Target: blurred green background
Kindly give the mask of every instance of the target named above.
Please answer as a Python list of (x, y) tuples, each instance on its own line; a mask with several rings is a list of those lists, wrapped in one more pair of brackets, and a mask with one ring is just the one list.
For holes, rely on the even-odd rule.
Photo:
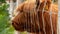
[(5, 0), (0, 0), (0, 34), (14, 34), (14, 30), (12, 26), (11, 25), (9, 15), (9, 11), (8, 10), (9, 4), (7, 4)]

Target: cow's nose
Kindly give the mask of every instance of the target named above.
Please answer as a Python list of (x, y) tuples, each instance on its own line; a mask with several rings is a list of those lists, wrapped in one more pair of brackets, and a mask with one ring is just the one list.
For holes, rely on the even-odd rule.
[(21, 29), (19, 28), (19, 24), (15, 22), (12, 22), (12, 26), (17, 30)]
[(23, 32), (24, 30), (25, 32), (24, 27), (24, 26), (21, 22), (21, 24), (17, 22), (13, 21), (12, 20), (12, 25), (15, 29), (15, 30)]

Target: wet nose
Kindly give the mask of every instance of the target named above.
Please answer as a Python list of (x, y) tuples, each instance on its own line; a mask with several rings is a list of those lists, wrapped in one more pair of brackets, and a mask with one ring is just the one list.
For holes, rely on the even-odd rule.
[(21, 31), (24, 31), (24, 27), (23, 24), (19, 24), (19, 23), (13, 21), (12, 24), (12, 25), (15, 29), (15, 30), (23, 32)]

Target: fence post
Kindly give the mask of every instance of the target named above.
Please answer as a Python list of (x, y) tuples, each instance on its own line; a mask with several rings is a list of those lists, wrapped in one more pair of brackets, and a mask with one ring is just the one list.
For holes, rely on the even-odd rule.
[(60, 34), (60, 0), (58, 0), (58, 19), (57, 30), (57, 34)]

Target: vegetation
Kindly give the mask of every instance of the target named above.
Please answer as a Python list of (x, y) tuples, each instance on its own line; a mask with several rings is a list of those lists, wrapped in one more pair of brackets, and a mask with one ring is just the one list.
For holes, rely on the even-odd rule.
[(11, 25), (9, 19), (10, 21), (9, 15), (9, 11), (7, 10), (9, 6), (6, 2), (5, 0), (0, 0), (0, 34), (14, 34), (14, 30), (12, 26)]

